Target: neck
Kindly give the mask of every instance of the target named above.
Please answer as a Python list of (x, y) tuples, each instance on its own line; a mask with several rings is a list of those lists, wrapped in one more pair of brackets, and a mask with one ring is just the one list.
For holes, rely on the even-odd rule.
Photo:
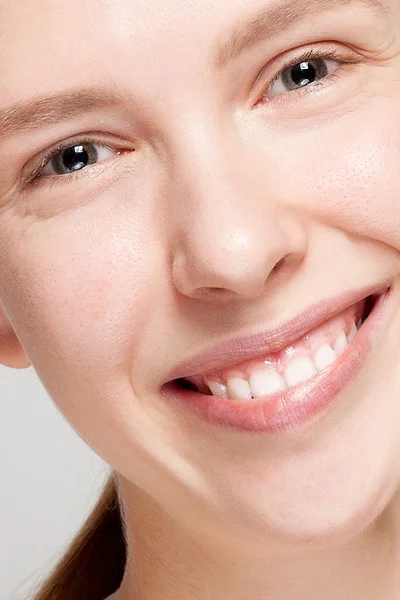
[(158, 506), (135, 489), (124, 502), (128, 547), (128, 557), (123, 583), (112, 600), (205, 600), (211, 597), (235, 600), (264, 600), (269, 597), (278, 600), (343, 600), (350, 598), (368, 600), (398, 600), (400, 592), (400, 493), (395, 497), (378, 519), (357, 537), (334, 546), (278, 545), (268, 541), (234, 540), (220, 532), (214, 536), (215, 531), (194, 529), (190, 532), (181, 530)]

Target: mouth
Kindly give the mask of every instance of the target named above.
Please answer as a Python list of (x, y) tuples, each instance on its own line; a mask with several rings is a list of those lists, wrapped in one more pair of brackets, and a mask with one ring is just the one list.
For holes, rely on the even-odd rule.
[(334, 364), (353, 340), (371, 313), (379, 297), (371, 295), (330, 319), (279, 351), (263, 355), (224, 369), (177, 379), (176, 384), (182, 388), (239, 402), (246, 402), (272, 395), (311, 380), (318, 374)]
[[(339, 309), (335, 311), (335, 301), (329, 309), (323, 306), (326, 318), (317, 310), (313, 312), (313, 326), (307, 330), (305, 326), (306, 319), (300, 318), (299, 337), (288, 325), (280, 329), (278, 335), (270, 335), (266, 348), (258, 353), (254, 343), (229, 346), (224, 359), (219, 349), (207, 360), (200, 358), (199, 363), (202, 369), (171, 380), (163, 386), (163, 392), (194, 410), (198, 415), (216, 424), (252, 431), (265, 431), (274, 432), (303, 423), (326, 408), (362, 367), (372, 346), (372, 335), (379, 323), (390, 295), (390, 290), (387, 285), (383, 291), (379, 290), (350, 304), (344, 298)], [(235, 347), (239, 349), (236, 361), (233, 353)]]

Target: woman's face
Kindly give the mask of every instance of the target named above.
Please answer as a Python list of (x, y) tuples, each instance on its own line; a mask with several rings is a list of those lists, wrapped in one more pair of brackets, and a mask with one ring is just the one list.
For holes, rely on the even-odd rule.
[[(17, 362), (19, 340), (60, 410), (78, 432), (115, 469), (189, 527), (200, 513), (221, 531), (284, 540), (325, 540), (359, 531), (380, 513), (400, 485), (400, 371), (397, 364), (400, 350), (400, 5), (395, 1), (242, 0), (98, 0), (61, 2), (34, 0), (16, 2), (0, 1), (0, 241), (1, 352), (5, 363)], [(196, 396), (182, 389), (173, 393), (171, 379), (214, 372), (211, 379), (234, 397), (263, 364), (273, 378), (307, 400), (309, 362), (294, 367), (299, 381), (289, 380), (285, 368), (292, 357), (315, 358), (316, 343), (335, 345), (340, 332), (349, 333), (363, 298), (390, 286), (391, 292), (367, 333), (323, 372), (318, 389), (333, 399), (326, 411), (299, 425), (274, 428), (259, 415), (268, 413), (268, 400), (207, 398), (198, 379)], [(235, 343), (235, 339), (262, 333), (263, 347), (256, 340)], [(285, 405), (284, 391), (272, 396), (276, 407)], [(220, 342), (234, 342), (227, 348), (211, 353)], [(201, 352), (204, 359), (187, 362)]]

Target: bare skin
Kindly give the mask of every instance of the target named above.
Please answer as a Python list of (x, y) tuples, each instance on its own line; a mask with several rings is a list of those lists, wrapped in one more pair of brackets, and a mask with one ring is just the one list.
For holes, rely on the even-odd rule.
[[(300, 0), (282, 7), (281, 0), (116, 0), (0, 2), (0, 245), (0, 362), (16, 369), (33, 364), (57, 406), (81, 437), (116, 470), (126, 519), (129, 558), (121, 588), (107, 600), (203, 600), (211, 598), (235, 600), (393, 600), (400, 599), (400, 403), (400, 210), (400, 6), (398, 1), (301, 4)], [(223, 341), (280, 326), (319, 301), (388, 281), (392, 291), (385, 322), (358, 374), (326, 417), (284, 434), (253, 433), (218, 426), (165, 399), (161, 387), (180, 362)], [(297, 85), (284, 68), (314, 60), (318, 81)], [(83, 148), (73, 164), (65, 148)], [(236, 43), (246, 23), (245, 48)], [(59, 158), (50, 160), (46, 151), (55, 147)], [(218, 49), (236, 31), (235, 43)]]

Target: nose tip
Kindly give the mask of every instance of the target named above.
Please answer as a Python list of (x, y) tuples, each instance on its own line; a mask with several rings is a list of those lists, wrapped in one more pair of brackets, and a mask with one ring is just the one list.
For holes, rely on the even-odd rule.
[[(254, 299), (263, 293), (267, 285), (272, 286), (273, 281), (283, 281), (282, 275), (291, 273), (306, 251), (308, 242), (307, 229), (299, 216), (285, 203), (279, 178), (267, 170), (268, 160), (262, 161), (243, 145), (243, 140), (230, 130), (215, 134), (216, 128), (210, 126), (185, 133), (172, 147), (173, 160), (166, 183), (166, 195), (175, 199), (169, 206), (168, 225), (173, 286), (184, 296), (199, 299), (227, 300)], [(279, 272), (281, 277), (274, 276)]]
[(218, 231), (209, 232), (190, 230), (191, 238), (187, 237), (180, 243), (175, 255), (172, 267), (172, 277), (176, 288), (182, 295), (197, 299), (217, 301), (240, 299), (253, 299), (262, 295), (267, 286), (271, 286), (279, 273), (290, 271), (301, 257), (304, 251), (304, 238), (298, 230), (296, 236), (292, 228), (284, 227), (282, 223), (271, 220), (266, 223), (254, 222), (251, 226), (242, 224), (234, 228), (221, 226)]

